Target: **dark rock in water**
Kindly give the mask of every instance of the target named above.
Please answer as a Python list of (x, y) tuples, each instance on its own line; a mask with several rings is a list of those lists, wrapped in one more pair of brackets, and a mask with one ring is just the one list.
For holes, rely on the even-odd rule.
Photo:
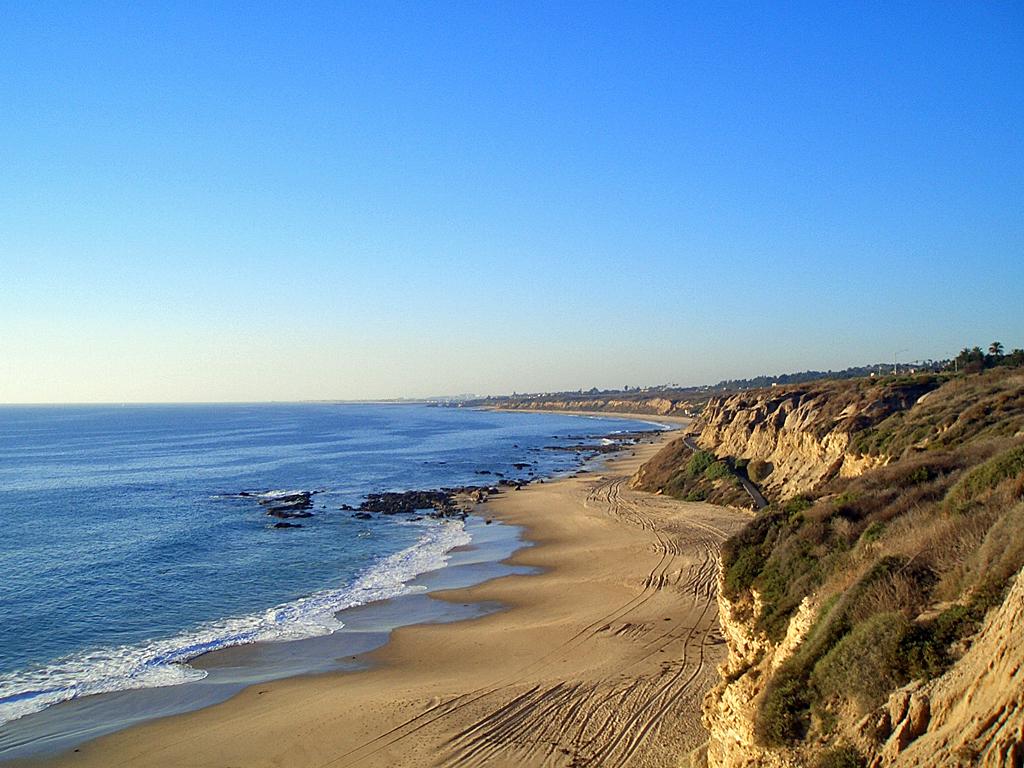
[(355, 519), (366, 520), (372, 519), (372, 514), (365, 512), (357, 512), (351, 516)]
[[(429, 511), (430, 517), (439, 518), (459, 516), (464, 517), (470, 510), (468, 506), (486, 501), (489, 494), (498, 492), (497, 486), (468, 485), (430, 490), (416, 490), (399, 492), (370, 493), (360, 505), (359, 510), (365, 512), (376, 512), (384, 515), (407, 514)], [(509, 482), (502, 479), (502, 483)]]
[(474, 473), (478, 475), (490, 475), (493, 473), (489, 470), (475, 470)]
[(353, 511), (356, 509), (355, 508), (348, 504), (343, 504), (339, 509), (339, 510), (344, 511)]
[(289, 508), (282, 509), (276, 508), (271, 508), (267, 510), (266, 514), (270, 516), (283, 519), (300, 518), (309, 518), (313, 516), (312, 512), (301, 510), (296, 510)]
[(364, 502), (360, 505), (359, 510), (389, 515), (404, 513), (413, 513), (420, 510), (432, 509), (437, 512), (446, 513), (453, 511), (454, 507), (450, 493), (443, 490), (423, 491), (389, 492), (369, 494)]
[(491, 518), (486, 518), (485, 521), (485, 525), (491, 525), (493, 521), (492, 520)]
[(309, 509), (312, 505), (311, 497), (313, 492), (305, 491), (260, 498), (259, 503), (263, 506), (276, 509)]
[(580, 445), (558, 446), (545, 446), (544, 450), (582, 454), (585, 453), (599, 454), (612, 453), (622, 449), (623, 445), (619, 443), (612, 443), (610, 444), (594, 444)]
[(281, 522), (276, 522), (272, 527), (276, 529), (295, 528), (302, 528), (303, 526), (297, 523)]
[(516, 470), (522, 470), (534, 466), (530, 463), (526, 462), (517, 462), (512, 465)]
[(268, 515), (284, 519), (312, 517), (312, 513), (307, 511), (313, 507), (311, 497), (314, 492), (310, 491), (301, 491), (292, 493), (267, 496), (259, 499), (259, 504), (265, 508)]
[(416, 521), (420, 521), (424, 519), (422, 516), (415, 516), (408, 519), (411, 519), (409, 520), (414, 522)]

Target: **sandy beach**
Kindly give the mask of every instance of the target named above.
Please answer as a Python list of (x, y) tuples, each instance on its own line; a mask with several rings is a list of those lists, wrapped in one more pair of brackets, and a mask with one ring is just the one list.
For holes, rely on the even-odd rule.
[(437, 593), (433, 597), (458, 603), (499, 602), (508, 609), (456, 624), (406, 626), (395, 631), (387, 645), (369, 655), (369, 670), (302, 677), (253, 686), (221, 705), (144, 724), (96, 740), (58, 758), (19, 764), (65, 766), (182, 766), (197, 767), (314, 766), (540, 765), (563, 766), (605, 765), (674, 766), (706, 738), (700, 723), (700, 700), (714, 681), (724, 649), (718, 630), (715, 600), (716, 559), (720, 542), (747, 519), (743, 513), (705, 504), (686, 503), (629, 490), (629, 476), (669, 438), (662, 436), (588, 473), (503, 494), (480, 510), (486, 515), (524, 527), (533, 546), (518, 551), (514, 563), (544, 569), (537, 575), (504, 577), (471, 588)]

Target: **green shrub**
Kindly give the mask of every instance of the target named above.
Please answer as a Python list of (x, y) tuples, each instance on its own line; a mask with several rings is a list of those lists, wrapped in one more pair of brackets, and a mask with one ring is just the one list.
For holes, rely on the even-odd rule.
[(705, 450), (697, 450), (692, 455), (686, 465), (686, 474), (691, 478), (696, 478), (706, 471), (717, 459), (713, 453)]
[(1024, 443), (1001, 453), (966, 473), (948, 492), (946, 499), (951, 508), (959, 512), (964, 511), (974, 499), (993, 489), (1003, 481), (1024, 473)]
[(889, 612), (876, 615), (855, 627), (815, 664), (811, 676), (811, 684), (821, 701), (844, 699), (856, 705), (863, 714), (882, 702), (888, 693), (909, 679), (903, 659), (904, 641), (911, 629), (909, 621), (899, 612)]
[(932, 480), (932, 475), (928, 467), (924, 466), (921, 466), (912, 471), (907, 477), (907, 481), (912, 484), (918, 484)]
[(782, 508), (788, 515), (793, 516), (798, 514), (810, 508), (813, 504), (812, 500), (804, 496), (797, 496), (785, 502)]
[(982, 605), (974, 604), (965, 606), (957, 604), (949, 608), (932, 621), (913, 627), (902, 642), (901, 653), (905, 661), (909, 677), (920, 679), (928, 679), (942, 674), (953, 662), (949, 652), (952, 644), (958, 640), (976, 632), (986, 609)]
[(849, 746), (843, 746), (835, 748), (829, 750), (820, 755), (814, 764), (815, 768), (864, 768), (866, 761), (856, 748)]
[(866, 543), (874, 542), (881, 538), (886, 528), (886, 524), (880, 521), (876, 521), (872, 523), (865, 529), (860, 538)]
[(704, 476), (707, 480), (712, 481), (732, 476), (732, 472), (724, 461), (718, 460), (707, 467), (704, 471)]
[(755, 579), (763, 569), (764, 559), (757, 547), (745, 547), (724, 571), (724, 583), (727, 593), (731, 596), (737, 595), (749, 589)]
[(746, 526), (723, 543), (721, 556), (724, 572), (725, 587), (729, 596), (735, 597), (740, 593), (747, 590), (761, 571), (783, 523), (781, 515), (773, 511), (767, 511), (758, 515)]
[[(762, 596), (763, 610), (758, 622), (759, 627), (767, 632), (774, 640), (779, 640), (784, 636), (790, 617), (806, 594), (810, 593), (821, 581), (821, 562), (805, 542), (794, 541), (780, 547), (767, 562), (754, 584)], [(784, 546), (787, 551), (780, 551)]]
[(808, 690), (802, 670), (784, 664), (768, 682), (760, 705), (755, 723), (755, 736), (759, 743), (766, 746), (782, 746), (803, 738), (807, 731), (809, 719), (809, 707)]
[(834, 502), (836, 506), (844, 506), (853, 504), (859, 499), (861, 494), (855, 491), (847, 491), (840, 494), (835, 498)]

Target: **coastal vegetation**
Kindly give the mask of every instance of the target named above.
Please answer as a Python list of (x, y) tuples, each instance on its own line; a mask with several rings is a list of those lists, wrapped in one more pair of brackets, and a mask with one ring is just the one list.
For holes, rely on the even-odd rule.
[(633, 486), (637, 489), (661, 493), (689, 502), (704, 501), (725, 506), (752, 508), (751, 498), (742, 487), (739, 476), (743, 469), (743, 462), (736, 462), (729, 458), (720, 458), (710, 451), (692, 448), (685, 438), (679, 438), (667, 446), (656, 458), (647, 464), (633, 481)]
[[(1018, 534), (1024, 524), (1024, 372), (994, 343), (981, 365), (954, 371), (824, 382), (814, 387), (776, 387), (731, 399), (732, 430), (742, 421), (750, 444), (762, 446), (764, 457), (734, 455), (728, 434), (700, 422), (693, 431), (701, 446), (687, 453), (684, 444), (669, 446), (638, 475), (642, 486), (685, 498), (715, 486), (706, 474), (714, 465), (741, 472), (754, 482), (775, 481), (772, 503), (722, 546), (722, 587), (729, 612), (772, 649), (792, 648), (768, 666), (754, 659), (729, 674), (723, 686), (754, 673), (753, 733), (759, 748), (802, 751), (808, 765), (858, 765), (888, 734), (866, 734), (864, 723), (901, 687), (942, 676), (964, 653), (990, 610), (1000, 605), (1024, 562), (1024, 542)], [(841, 455), (821, 456), (823, 471), (793, 480), (777, 476), (781, 445), (798, 453), (808, 440), (845, 446)], [(719, 418), (724, 406), (720, 400), (709, 405), (709, 418)], [(789, 410), (775, 410), (780, 402), (800, 403)]]
[(1001, 371), (950, 380), (914, 407), (892, 415), (853, 440), (853, 448), (883, 456), (889, 463), (855, 478), (832, 478), (806, 495), (773, 504), (723, 547), (724, 587), (732, 601), (756, 592), (762, 605), (755, 622), (773, 641), (781, 642), (798, 607), (808, 598), (822, 606), (805, 643), (769, 682), (759, 708), (756, 734), (767, 745), (777, 746), (833, 731), (842, 711), (865, 714), (882, 703), (890, 692), (914, 679), (928, 679), (944, 672), (957, 656), (957, 645), (976, 630), (987, 609), (1000, 604), (1011, 579), (1024, 564), (1024, 544), (1015, 533), (1024, 523), (1024, 378), (1017, 372)]

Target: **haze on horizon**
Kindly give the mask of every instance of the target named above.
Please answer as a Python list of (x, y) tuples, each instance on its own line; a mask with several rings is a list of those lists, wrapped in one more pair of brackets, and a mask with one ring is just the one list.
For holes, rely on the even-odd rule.
[(117, 402), (354, 399), (710, 382), (755, 374), (949, 356), (966, 344), (1024, 346), (1024, 7), (1020, 3), (851, 5), (806, 3), (743, 5), (531, 3), (5, 4), (0, 35), (0, 402)]

